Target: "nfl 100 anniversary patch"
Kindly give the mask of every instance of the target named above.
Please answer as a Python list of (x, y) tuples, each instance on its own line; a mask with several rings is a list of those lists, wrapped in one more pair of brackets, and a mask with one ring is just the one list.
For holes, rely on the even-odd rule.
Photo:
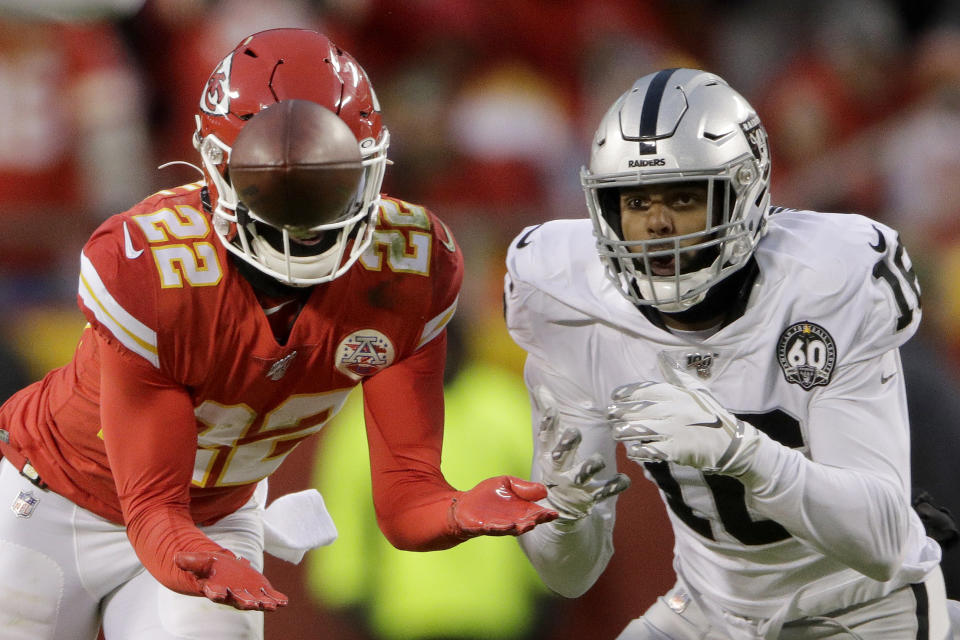
[(685, 354), (685, 368), (689, 370), (694, 370), (700, 378), (706, 379), (710, 378), (714, 361), (719, 355), (719, 353), (709, 352), (697, 352), (689, 353)]
[(284, 377), (291, 364), (298, 354), (296, 349), (282, 358), (274, 362), (266, 373), (266, 377), (274, 381), (278, 381)]
[(696, 350), (684, 349), (682, 350), (667, 350), (660, 352), (674, 362), (678, 367), (691, 373), (695, 372), (700, 378), (709, 379), (713, 372), (717, 361), (720, 357), (721, 353), (711, 350)]
[(834, 340), (824, 328), (812, 322), (803, 321), (790, 325), (781, 335), (778, 341), (776, 352), (779, 364), (788, 383), (799, 384), (806, 391), (814, 387), (828, 384), (836, 363), (836, 346)]

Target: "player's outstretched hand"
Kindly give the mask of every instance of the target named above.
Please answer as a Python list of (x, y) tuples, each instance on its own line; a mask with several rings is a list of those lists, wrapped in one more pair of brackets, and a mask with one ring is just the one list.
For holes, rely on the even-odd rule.
[(509, 535), (518, 536), (532, 529), (537, 525), (554, 520), (559, 516), (556, 511), (539, 505), (534, 501), (546, 498), (547, 490), (541, 483), (531, 482), (508, 476), (500, 476), (484, 480), (470, 490), (462, 493), (453, 501), (449, 513), (452, 525), (457, 535), (464, 539), (482, 535), (498, 536)]
[(178, 567), (193, 574), (197, 579), (205, 596), (215, 602), (229, 605), (242, 610), (252, 610), (273, 611), (288, 604), (287, 596), (273, 588), (265, 576), (252, 567), (248, 560), (226, 551), (205, 552), (180, 552), (176, 554), (175, 561)]
[(535, 394), (542, 416), (539, 426), (538, 438), (540, 443), (536, 464), (542, 480), (548, 488), (548, 501), (560, 514), (558, 521), (569, 522), (586, 517), (596, 504), (627, 489), (630, 485), (630, 478), (620, 472), (605, 480), (597, 476), (607, 466), (601, 454), (597, 453), (579, 461), (577, 451), (582, 439), (580, 431), (573, 427), (563, 427), (552, 394), (544, 387), (537, 387)]
[(643, 382), (624, 385), (614, 390), (607, 416), (614, 428), (614, 438), (625, 444), (627, 456), (638, 463), (665, 460), (707, 471), (736, 475), (744, 471), (760, 436), (753, 426), (739, 419), (720, 405), (705, 386), (661, 354), (658, 364), (666, 382)]

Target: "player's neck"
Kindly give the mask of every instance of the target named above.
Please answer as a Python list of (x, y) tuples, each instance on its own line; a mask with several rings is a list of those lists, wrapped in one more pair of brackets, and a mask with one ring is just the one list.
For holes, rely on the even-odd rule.
[(289, 287), (266, 275), (244, 261), (231, 254), (232, 261), (241, 275), (248, 283), (268, 320), (275, 339), (281, 345), (285, 345), (289, 337), (295, 322), (314, 287)]
[(723, 323), (726, 311), (713, 316), (695, 320), (686, 321), (676, 319), (677, 314), (660, 314), (663, 324), (669, 329), (684, 332), (698, 332), (710, 330), (719, 330)]
[(302, 299), (308, 297), (314, 287), (294, 287), (283, 284), (272, 277), (262, 272), (231, 252), (229, 258), (245, 281), (249, 284), (259, 299), (266, 299), (272, 303), (292, 299)]

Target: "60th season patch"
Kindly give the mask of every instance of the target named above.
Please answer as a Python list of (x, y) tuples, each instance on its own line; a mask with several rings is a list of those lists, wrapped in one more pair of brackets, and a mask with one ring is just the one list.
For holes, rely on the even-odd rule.
[(818, 385), (828, 385), (836, 362), (836, 346), (834, 340), (824, 328), (811, 322), (798, 322), (788, 327), (780, 337), (777, 346), (777, 357), (787, 382), (797, 384), (807, 391)]

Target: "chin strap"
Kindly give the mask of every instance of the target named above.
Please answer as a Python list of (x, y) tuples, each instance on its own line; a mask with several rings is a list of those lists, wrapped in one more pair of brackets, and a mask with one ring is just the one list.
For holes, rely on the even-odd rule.
[(238, 203), (235, 209), (235, 213), (237, 218), (237, 224), (245, 228), (250, 224), (249, 209), (243, 202), (238, 202)]

